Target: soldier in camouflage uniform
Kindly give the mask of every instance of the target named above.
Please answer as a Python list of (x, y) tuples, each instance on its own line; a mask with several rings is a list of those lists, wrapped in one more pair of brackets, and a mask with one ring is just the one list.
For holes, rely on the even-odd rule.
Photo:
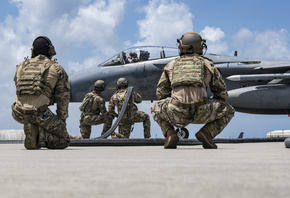
[[(50, 40), (47, 37), (41, 36), (34, 39), (31, 59), (27, 59), (18, 65), (14, 79), (16, 87), (16, 100), (12, 107), (12, 115), (15, 120), (24, 125), (25, 139), (24, 145), (26, 149), (37, 149), (44, 147), (51, 149), (63, 149), (69, 146), (70, 142), (69, 135), (66, 128), (66, 120), (68, 116), (68, 108), (70, 93), (70, 89), (68, 76), (63, 67), (50, 59), (56, 54), (53, 46)], [(57, 104), (56, 115), (47, 107), (55, 103)]]
[[(206, 47), (205, 42), (198, 33), (189, 32), (184, 34), (181, 38), (177, 40), (179, 44), (180, 56), (166, 65), (163, 70), (163, 72), (157, 86), (156, 94), (159, 101), (152, 106), (151, 110), (154, 120), (159, 124), (166, 139), (164, 146), (165, 149), (170, 148), (175, 148), (179, 140), (173, 126), (178, 127), (184, 127), (191, 123), (196, 124), (206, 124), (196, 134), (196, 138), (201, 141), (204, 149), (216, 149), (217, 147), (213, 140), (226, 126), (234, 115), (235, 111), (233, 107), (225, 102), (228, 96), (225, 84), (218, 70), (208, 58), (202, 56), (204, 47)], [(208, 84), (213, 95), (213, 98), (208, 98), (207, 91)]]
[[(144, 138), (149, 138), (151, 137), (150, 130), (150, 120), (149, 115), (144, 112), (138, 110), (137, 106), (133, 102), (140, 103), (142, 102), (142, 96), (135, 92), (133, 92), (132, 95), (125, 112), (124, 115), (119, 124), (119, 133), (125, 137), (125, 138), (129, 138), (130, 136), (132, 123), (133, 124), (137, 122), (143, 122), (144, 132)], [(110, 114), (116, 117), (119, 115), (115, 112), (115, 106), (117, 107), (118, 111), (119, 112), (120, 112), (126, 97), (128, 89), (128, 81), (124, 78), (119, 78), (117, 81), (117, 86), (118, 90), (115, 93), (111, 98), (108, 106), (108, 110)]]
[(87, 139), (90, 138), (91, 132), (91, 126), (94, 125), (104, 124), (103, 129), (101, 136), (102, 135), (109, 130), (112, 124), (113, 116), (108, 113), (106, 109), (105, 102), (101, 94), (104, 90), (106, 85), (104, 81), (103, 80), (99, 80), (95, 82), (94, 86), (94, 90), (87, 94), (86, 95), (80, 107), (81, 112), (80, 121), (80, 129), (82, 137)]

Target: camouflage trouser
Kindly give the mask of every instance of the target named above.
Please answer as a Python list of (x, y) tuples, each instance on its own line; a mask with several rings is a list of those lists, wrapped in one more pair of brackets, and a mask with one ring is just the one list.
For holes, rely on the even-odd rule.
[(94, 125), (104, 124), (103, 129), (101, 135), (102, 135), (109, 130), (112, 124), (113, 116), (109, 115), (86, 115), (82, 113), (80, 119), (80, 130), (82, 137), (87, 139), (90, 138), (91, 132), (91, 126)]
[(207, 129), (211, 132), (212, 138), (218, 135), (227, 125), (233, 117), (235, 112), (234, 108), (230, 105), (224, 102), (219, 100), (209, 99), (208, 103), (202, 105), (195, 108), (184, 108), (176, 106), (171, 103), (171, 97), (163, 100), (157, 101), (151, 108), (151, 112), (155, 121), (159, 124), (165, 137), (167, 130), (173, 126), (178, 127), (184, 127), (190, 123), (195, 124), (205, 124), (203, 127)]
[(67, 131), (65, 122), (56, 115), (51, 112), (50, 109), (45, 110), (42, 114), (38, 115), (30, 115), (24, 114), (17, 110), (15, 103), (12, 106), (12, 115), (15, 120), (20, 123), (24, 125), (24, 132), (28, 138), (32, 134), (38, 134), (38, 144), (39, 148), (44, 147), (51, 149), (62, 149), (67, 148), (70, 144), (70, 140), (69, 135)]
[(130, 111), (132, 112), (125, 113), (122, 119), (119, 124), (119, 133), (125, 137), (125, 138), (129, 138), (130, 136), (131, 131), (131, 127), (134, 123), (143, 122), (144, 132), (144, 138), (149, 138), (151, 137), (150, 130), (150, 124), (151, 126), (149, 115), (141, 111)]

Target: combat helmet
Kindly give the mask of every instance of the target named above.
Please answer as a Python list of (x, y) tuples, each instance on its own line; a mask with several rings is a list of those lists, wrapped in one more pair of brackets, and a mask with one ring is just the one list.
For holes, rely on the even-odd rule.
[(102, 80), (97, 80), (94, 84), (94, 89), (100, 91), (104, 91), (104, 90), (106, 86), (105, 82)]
[(55, 49), (51, 41), (48, 37), (44, 36), (38, 36), (34, 41), (32, 45), (33, 46), (32, 51), (32, 55), (31, 57), (33, 58), (41, 54), (46, 56), (51, 59), (54, 55), (56, 55)]
[(128, 80), (125, 78), (122, 77), (118, 79), (116, 83), (118, 88), (123, 87), (128, 87)]
[(131, 52), (128, 54), (132, 57), (130, 58), (137, 58), (137, 53), (135, 52)]
[(206, 44), (206, 40), (202, 39), (202, 37), (198, 34), (194, 32), (188, 32), (184, 34), (183, 34), (181, 38), (176, 40), (179, 44), (179, 51), (180, 55), (197, 53), (198, 54), (202, 55), (203, 53), (203, 48), (207, 48)]
[(144, 61), (149, 59), (150, 55), (150, 52), (146, 51), (140, 50), (140, 56), (139, 57), (140, 61)]

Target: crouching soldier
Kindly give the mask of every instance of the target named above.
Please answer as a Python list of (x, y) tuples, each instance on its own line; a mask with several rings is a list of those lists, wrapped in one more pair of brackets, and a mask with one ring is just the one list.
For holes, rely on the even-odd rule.
[[(166, 139), (164, 149), (175, 149), (179, 139), (173, 127), (184, 127), (190, 124), (205, 124), (195, 135), (198, 140), (202, 143), (204, 149), (217, 149), (217, 145), (212, 140), (223, 131), (234, 115), (235, 111), (233, 107), (226, 102), (228, 95), (225, 84), (221, 76), (219, 71), (209, 59), (203, 57), (203, 48), (206, 47), (205, 42), (198, 33), (191, 32), (187, 32), (178, 40), (180, 57), (170, 62), (164, 67), (163, 72), (157, 86), (156, 92), (158, 100), (151, 109), (154, 120), (159, 124)], [(213, 94), (213, 98), (208, 98), (207, 91), (208, 85)]]
[(103, 129), (101, 135), (102, 135), (109, 130), (112, 124), (112, 121), (114, 117), (108, 113), (106, 109), (105, 102), (101, 94), (104, 90), (106, 85), (104, 81), (103, 80), (99, 80), (95, 82), (94, 86), (94, 90), (87, 94), (86, 95), (79, 109), (81, 110), (80, 123), (80, 132), (83, 138), (87, 139), (90, 138), (91, 132), (91, 126), (94, 125), (104, 124)]
[[(148, 114), (144, 112), (138, 110), (137, 106), (133, 103), (141, 103), (142, 101), (142, 96), (135, 92), (133, 92), (130, 100), (126, 109), (125, 113), (122, 118), (119, 124), (119, 131), (120, 135), (122, 135), (126, 138), (130, 137), (132, 123), (133, 124), (137, 122), (143, 122), (144, 132), (144, 138), (149, 138), (151, 137), (150, 130), (150, 119)], [(110, 114), (116, 117), (119, 115), (115, 112), (115, 105), (117, 108), (119, 114), (120, 112), (124, 102), (127, 95), (128, 87), (128, 80), (125, 78), (119, 78), (116, 83), (117, 83), (117, 87), (118, 89), (111, 98), (108, 106), (108, 110)]]

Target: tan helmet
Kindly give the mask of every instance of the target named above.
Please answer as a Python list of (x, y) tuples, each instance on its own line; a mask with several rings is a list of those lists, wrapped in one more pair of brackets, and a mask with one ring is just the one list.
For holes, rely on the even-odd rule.
[(104, 90), (106, 86), (105, 82), (102, 80), (97, 80), (94, 84), (94, 89), (100, 91), (104, 91)]
[(116, 83), (118, 88), (121, 87), (128, 87), (128, 80), (125, 78), (122, 77), (118, 79)]
[(202, 37), (198, 34), (194, 32), (188, 32), (184, 34), (183, 34), (181, 38), (176, 40), (179, 44), (180, 55), (197, 53), (198, 54), (202, 55), (203, 53), (203, 49), (204, 47), (207, 48), (206, 44), (206, 40), (202, 39)]

